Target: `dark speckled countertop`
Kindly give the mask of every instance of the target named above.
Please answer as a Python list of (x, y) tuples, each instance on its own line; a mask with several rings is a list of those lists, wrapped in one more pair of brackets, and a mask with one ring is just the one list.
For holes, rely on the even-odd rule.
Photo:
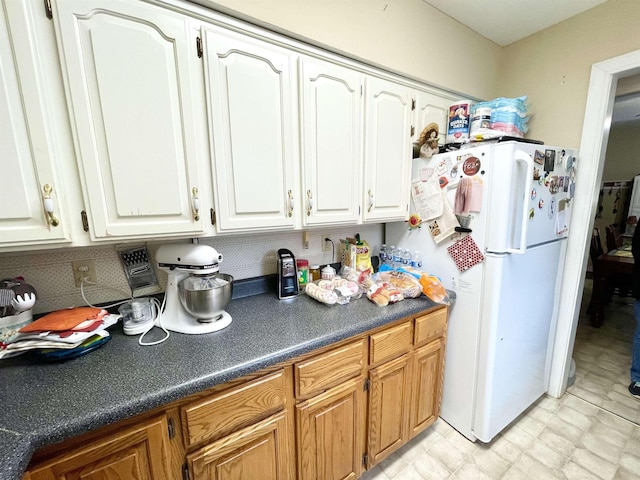
[(142, 347), (138, 345), (138, 336), (124, 336), (119, 324), (111, 328), (113, 338), (101, 348), (85, 356), (59, 363), (43, 363), (25, 355), (0, 361), (0, 397), (2, 404), (0, 419), (0, 479), (18, 480), (26, 468), (34, 451), (39, 448), (127, 418), (241, 376), (350, 337), (437, 305), (425, 297), (410, 299), (385, 307), (379, 307), (363, 297), (346, 305), (326, 306), (304, 295), (285, 301), (279, 301), (274, 293), (267, 292), (242, 298), (234, 298), (227, 309), (233, 319), (230, 326), (218, 332), (201, 335), (188, 335), (173, 333), (167, 341), (159, 345)]

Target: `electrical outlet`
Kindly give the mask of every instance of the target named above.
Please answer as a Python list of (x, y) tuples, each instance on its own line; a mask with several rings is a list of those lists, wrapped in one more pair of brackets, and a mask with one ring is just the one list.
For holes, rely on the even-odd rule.
[(331, 241), (327, 240), (325, 240), (329, 238), (328, 236), (323, 234), (321, 237), (322, 249), (322, 251), (331, 251), (332, 249), (332, 245)]
[(81, 260), (72, 262), (72, 267), (75, 284), (76, 287), (81, 287), (82, 279), (85, 278), (90, 282), (97, 282), (97, 279), (95, 267), (95, 261), (92, 259), (88, 260)]

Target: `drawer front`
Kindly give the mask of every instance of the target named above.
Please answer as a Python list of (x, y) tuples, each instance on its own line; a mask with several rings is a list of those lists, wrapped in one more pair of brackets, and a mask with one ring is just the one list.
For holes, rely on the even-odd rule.
[(447, 327), (447, 308), (443, 308), (423, 316), (417, 317), (415, 321), (415, 326), (414, 345), (420, 345), (431, 340), (445, 335)]
[(295, 391), (297, 397), (304, 397), (324, 390), (361, 374), (366, 362), (366, 347), (365, 338), (334, 349), (305, 361), (295, 364), (294, 368), (295, 376)]
[(370, 335), (370, 363), (375, 364), (379, 362), (391, 359), (409, 351), (412, 340), (411, 322), (408, 321), (401, 324), (384, 330), (378, 333)]
[(189, 446), (211, 437), (229, 433), (239, 427), (244, 426), (284, 408), (286, 401), (286, 376), (284, 369), (260, 378), (183, 407), (183, 422), (185, 426), (185, 443)]

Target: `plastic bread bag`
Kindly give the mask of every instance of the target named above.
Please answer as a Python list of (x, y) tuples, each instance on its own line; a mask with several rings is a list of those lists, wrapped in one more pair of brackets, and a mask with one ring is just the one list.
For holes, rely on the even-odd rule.
[(373, 282), (371, 273), (367, 271), (359, 271), (354, 268), (344, 266), (341, 272), (341, 278), (357, 283), (360, 288), (362, 292), (367, 290)]
[(422, 291), (428, 298), (437, 303), (448, 305), (451, 305), (451, 300), (445, 288), (437, 277), (432, 275), (422, 274), (419, 281), (422, 287)]
[(384, 282), (387, 282), (400, 290), (405, 298), (418, 298), (422, 293), (422, 287), (419, 280), (413, 275), (400, 271), (387, 271), (383, 272), (376, 273), (376, 278)]
[(305, 293), (316, 300), (327, 305), (342, 304), (347, 304), (352, 298), (356, 299), (363, 295), (358, 283), (339, 277), (329, 280), (321, 280), (307, 284), (305, 288)]
[(383, 306), (403, 300), (404, 298), (401, 291), (389, 283), (383, 282), (376, 282), (371, 285), (367, 291), (367, 298), (379, 306)]

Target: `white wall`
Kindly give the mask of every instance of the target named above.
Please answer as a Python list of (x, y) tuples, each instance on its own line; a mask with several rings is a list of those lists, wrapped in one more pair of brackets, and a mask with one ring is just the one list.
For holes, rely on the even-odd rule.
[(461, 92), (466, 96), (489, 99), (498, 95), (498, 67), (501, 55), (501, 47), (483, 37), (420, 0), (196, 0), (195, 2), (288, 33), (296, 38), (307, 39), (313, 43), (387, 69), (454, 92)]
[(549, 144), (578, 148), (580, 144), (586, 101), (592, 64), (640, 49), (640, 3), (636, 0), (609, 0), (603, 4), (504, 48), (500, 70), (498, 89), (500, 96), (510, 97), (527, 95), (532, 106), (529, 137), (542, 140)]

